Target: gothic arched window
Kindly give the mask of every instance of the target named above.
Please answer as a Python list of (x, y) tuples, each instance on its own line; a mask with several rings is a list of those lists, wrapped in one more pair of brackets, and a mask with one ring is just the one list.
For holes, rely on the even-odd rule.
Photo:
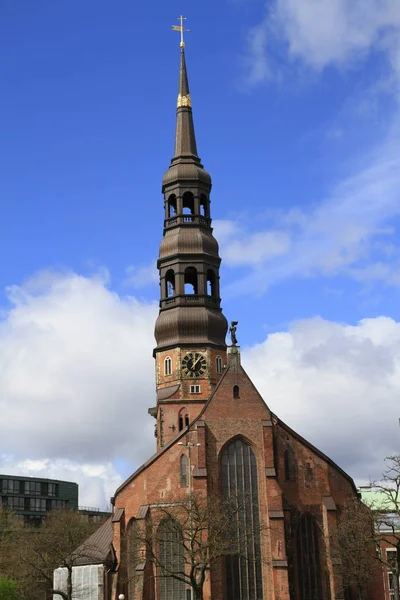
[(127, 534), (128, 548), (127, 546), (128, 554), (128, 561), (127, 559), (128, 567), (129, 595), (129, 597), (134, 597), (136, 574), (136, 568), (139, 561), (139, 544), (137, 527), (137, 523), (135, 519), (132, 519), (128, 525), (127, 531), (128, 535)]
[(173, 270), (169, 269), (166, 273), (165, 278), (166, 292), (166, 297), (169, 298), (174, 296), (175, 294), (175, 274)]
[(185, 569), (185, 563), (184, 550), (182, 538), (182, 532), (178, 522), (170, 518), (162, 521), (158, 528), (159, 554), (160, 600), (186, 600), (186, 587), (183, 582), (171, 577), (171, 573), (183, 572)]
[(181, 454), (180, 465), (181, 485), (181, 487), (186, 487), (187, 485), (187, 478), (188, 480), (187, 474), (188, 476), (187, 469), (187, 458), (185, 454), (183, 454), (182, 456)]
[(178, 418), (178, 425), (179, 431), (182, 431), (184, 428), (189, 426), (189, 416), (186, 408), (182, 408), (179, 413)]
[(320, 600), (325, 597), (323, 593), (322, 571), (319, 528), (315, 519), (311, 514), (306, 513), (301, 516), (297, 531), (297, 541), (296, 545), (297, 563), (297, 570), (299, 593), (299, 600)]
[(239, 399), (240, 397), (240, 389), (238, 385), (234, 385), (236, 386), (233, 386), (233, 396), (235, 399)]
[(198, 276), (196, 268), (192, 267), (186, 267), (184, 274), (184, 278), (185, 294), (198, 294)]
[(172, 360), (170, 356), (167, 356), (164, 361), (164, 375), (171, 375), (172, 373)]
[(257, 470), (256, 457), (250, 446), (243, 439), (236, 439), (227, 446), (222, 452), (221, 467), (222, 493), (224, 498), (240, 503), (236, 521), (238, 554), (226, 557), (226, 595), (227, 599), (244, 600), (262, 600), (263, 596), (261, 564), (260, 531)]
[(218, 355), (216, 358), (216, 372), (221, 375), (223, 367), (222, 357)]
[(296, 477), (295, 476), (295, 461), (294, 454), (292, 448), (286, 448), (284, 452), (284, 472), (286, 481), (294, 481)]

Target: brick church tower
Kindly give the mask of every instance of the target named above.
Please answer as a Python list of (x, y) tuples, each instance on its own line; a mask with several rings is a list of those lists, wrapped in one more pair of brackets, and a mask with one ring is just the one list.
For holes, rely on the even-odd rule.
[(171, 164), (163, 179), (162, 190), (164, 197), (164, 236), (160, 246), (158, 265), (160, 276), (160, 312), (155, 327), (157, 346), (154, 352), (156, 366), (157, 406), (149, 411), (157, 420), (156, 430), (158, 450), (162, 447), (197, 416), (219, 380), (226, 361), (226, 342), (227, 322), (221, 311), (219, 276), (220, 259), (217, 242), (212, 234), (210, 201), (211, 177), (204, 169), (198, 156), (195, 136), (184, 49), (182, 44), (181, 49), (179, 87), (177, 107), (175, 149)]
[[(113, 498), (112, 579), (106, 600), (117, 600), (122, 593), (126, 600), (186, 600), (191, 597), (190, 583), (164, 575), (152, 560), (148, 545), (138, 542), (137, 532), (156, 526), (161, 531), (165, 524), (159, 514), (192, 498), (192, 492), (203, 497), (208, 505), (221, 498), (231, 502), (235, 494), (244, 499), (242, 517), (254, 532), (263, 523), (263, 532), (248, 545), (243, 535), (241, 516), (237, 518), (240, 553), (214, 561), (206, 572), (202, 600), (345, 600), (351, 600), (351, 589), (344, 590), (339, 560), (330, 547), (330, 537), (336, 526), (341, 508), (357, 491), (352, 478), (330, 459), (279, 419), (260, 395), (241, 364), (240, 348), (234, 343), (226, 347), (227, 322), (221, 310), (218, 245), (212, 233), (210, 201), (211, 179), (198, 158), (183, 43), (181, 43), (179, 88), (174, 156), (161, 184), (164, 197), (164, 232), (158, 259), (160, 282), (160, 311), (155, 325), (156, 405), (148, 411), (156, 420), (157, 451), (118, 488)], [(180, 536), (165, 535), (162, 547), (164, 565), (188, 571), (187, 553)]]

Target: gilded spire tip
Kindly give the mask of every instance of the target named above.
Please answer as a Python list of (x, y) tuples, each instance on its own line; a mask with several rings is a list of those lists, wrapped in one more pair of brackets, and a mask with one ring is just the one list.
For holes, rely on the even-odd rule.
[(177, 31), (179, 31), (181, 35), (180, 38), (180, 45), (181, 49), (184, 49), (185, 45), (184, 38), (184, 33), (189, 31), (190, 30), (184, 28), (184, 24), (182, 23), (187, 19), (181, 15), (181, 16), (177, 18), (180, 22), (180, 25), (174, 25), (172, 26), (172, 30)]

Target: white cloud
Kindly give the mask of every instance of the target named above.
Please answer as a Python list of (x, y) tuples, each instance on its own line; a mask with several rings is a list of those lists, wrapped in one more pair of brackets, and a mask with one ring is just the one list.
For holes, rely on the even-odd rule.
[(133, 265), (126, 267), (126, 277), (124, 281), (124, 286), (130, 286), (136, 289), (142, 288), (152, 284), (158, 283), (158, 273), (156, 263), (155, 261), (147, 265), (141, 266), (140, 267)]
[(265, 79), (271, 71), (269, 53), (270, 43), (278, 39), (285, 44), (289, 55), (293, 59), (298, 59), (313, 69), (321, 70), (331, 65), (341, 67), (353, 64), (364, 57), (373, 49), (385, 53), (393, 69), (400, 73), (400, 45), (399, 40), (400, 18), (400, 5), (398, 0), (275, 0), (272, 4), (268, 3), (266, 14), (262, 22), (250, 31), (248, 42), (248, 63), (250, 67), (249, 79), (250, 83), (257, 83)]
[[(104, 507), (121, 481), (120, 462), (125, 461), (134, 470), (154, 452), (153, 423), (146, 410), (154, 403), (153, 328), (158, 308), (112, 293), (102, 278), (85, 278), (72, 273), (47, 273), (9, 291), (11, 306), (0, 325), (1, 396), (0, 451), (3, 472), (42, 476), (77, 481), (80, 486), (80, 504)], [(398, 399), (400, 391), (400, 325), (387, 317), (361, 321), (356, 327), (315, 319), (294, 323), (288, 331), (271, 334), (264, 343), (244, 351), (244, 365), (272, 409), (291, 426), (323, 450), (354, 476), (366, 479), (379, 473), (383, 456), (398, 449)]]
[(263, 292), (268, 287), (291, 277), (302, 277), (343, 275), (359, 280), (363, 278), (383, 280), (388, 284), (398, 285), (400, 259), (398, 251), (391, 242), (397, 233), (394, 220), (400, 213), (400, 133), (398, 123), (393, 128), (387, 140), (355, 165), (353, 174), (333, 185), (330, 193), (317, 204), (307, 210), (293, 207), (288, 212), (275, 215), (266, 228), (244, 235), (236, 222), (217, 222), (217, 233), (222, 228), (224, 232), (221, 241), (221, 254), (226, 265), (248, 264), (253, 268), (239, 284), (235, 280), (228, 288), (228, 294)]
[(366, 319), (355, 326), (336, 323), (317, 318), (294, 323), (288, 331), (271, 334), (264, 343), (244, 351), (243, 364), (271, 409), (291, 427), (323, 451), (354, 477), (361, 479), (379, 476), (383, 466), (383, 457), (398, 452), (399, 442), (400, 351), (400, 324), (386, 317)]
[[(40, 461), (25, 464), (39, 471), (41, 462), (49, 460), (56, 465), (53, 476), (63, 478), (57, 474), (59, 465), (68, 473), (77, 464), (77, 476), (91, 475), (102, 487), (101, 476), (95, 474), (98, 467), (112, 478), (116, 476), (110, 462), (122, 457), (133, 465), (140, 465), (154, 451), (153, 424), (146, 409), (155, 403), (152, 349), (154, 344), (153, 329), (157, 311), (156, 304), (144, 304), (130, 297), (120, 297), (108, 289), (104, 279), (97, 277), (87, 278), (71, 273), (44, 273), (21, 286), (14, 286), (9, 289), (10, 308), (0, 323), (0, 453), (10, 455), (18, 465), (27, 460)], [(83, 503), (92, 504), (91, 498), (83, 498)], [(62, 461), (68, 461), (68, 469)]]
[(285, 231), (266, 231), (250, 233), (239, 227), (237, 223), (230, 221), (215, 220), (214, 223), (216, 236), (223, 248), (223, 257), (224, 263), (230, 266), (241, 266), (245, 265), (256, 266), (288, 252), (290, 245), (290, 237)]

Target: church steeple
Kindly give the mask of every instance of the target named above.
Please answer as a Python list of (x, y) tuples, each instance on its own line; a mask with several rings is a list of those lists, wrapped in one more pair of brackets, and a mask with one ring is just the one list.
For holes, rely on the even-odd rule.
[(181, 53), (179, 87), (177, 103), (177, 114), (174, 158), (178, 161), (181, 157), (192, 156), (198, 163), (197, 148), (193, 120), (191, 100), (190, 96), (187, 72), (184, 46), (181, 46)]
[[(158, 425), (158, 447), (164, 445), (177, 429), (198, 413), (214, 388), (222, 373), (223, 366), (226, 362), (226, 342), (227, 322), (222, 312), (220, 295), (219, 276), (220, 259), (217, 242), (212, 233), (210, 203), (211, 177), (204, 169), (198, 156), (195, 135), (185, 56), (184, 45), (181, 40), (180, 71), (176, 122), (175, 151), (169, 168), (163, 177), (162, 190), (164, 197), (164, 228), (157, 266), (160, 274), (160, 309), (155, 328), (156, 346), (154, 353), (157, 365), (157, 386), (158, 400), (156, 413)], [(167, 410), (173, 422), (165, 425)], [(180, 410), (186, 411), (184, 416), (180, 416)], [(187, 403), (192, 408), (187, 412)]]

